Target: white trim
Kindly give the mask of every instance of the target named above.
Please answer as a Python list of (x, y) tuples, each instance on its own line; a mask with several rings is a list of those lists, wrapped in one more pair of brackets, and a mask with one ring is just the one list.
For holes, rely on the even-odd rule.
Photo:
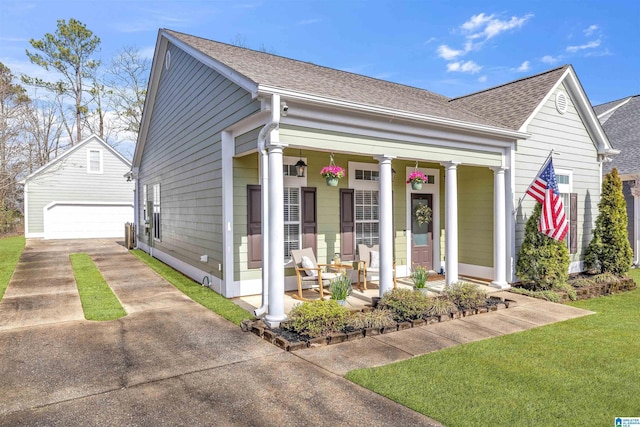
[(222, 225), (223, 249), (222, 272), (223, 281), (221, 285), (221, 294), (228, 298), (236, 296), (234, 283), (235, 270), (234, 265), (235, 261), (234, 254), (234, 217), (233, 213), (234, 181), (233, 172), (234, 134), (228, 130), (221, 133), (222, 177)]
[[(24, 223), (25, 237), (30, 237), (33, 235), (29, 231), (29, 198), (28, 183), (24, 183), (23, 193), (24, 197), (23, 204), (24, 202)], [(44, 233), (33, 233), (36, 234), (42, 234), (43, 238)]]
[(348, 108), (353, 110), (381, 114), (398, 118), (403, 118), (410, 119), (437, 125), (444, 125), (461, 130), (470, 130), (489, 134), (489, 135), (509, 138), (526, 139), (529, 135), (518, 131), (456, 120), (444, 118), (394, 109), (345, 101), (344, 100), (284, 89), (276, 87), (260, 84), (258, 87), (259, 95), (278, 94), (289, 99), (294, 99), (311, 102), (322, 105), (329, 105)]
[(133, 202), (123, 201), (125, 202), (110, 202), (88, 201), (52, 201), (43, 208), (43, 210), (49, 210), (55, 206), (67, 205), (74, 206), (72, 205), (93, 206), (128, 206), (132, 207), (134, 206)]
[(179, 271), (198, 283), (202, 283), (204, 277), (208, 277), (210, 285), (209, 287), (214, 291), (221, 294), (222, 282), (220, 278), (208, 272), (202, 270), (188, 263), (174, 257), (154, 247), (151, 255), (150, 247), (144, 242), (140, 241), (138, 244), (138, 248), (149, 254), (153, 257)]
[[(440, 170), (429, 168), (418, 168), (418, 170), (426, 175), (434, 175), (434, 184), (424, 183), (421, 190), (413, 190), (410, 184), (406, 184), (405, 207), (405, 216), (407, 267), (412, 265), (411, 252), (412, 221), (411, 216), (411, 194), (432, 194), (433, 199), (432, 216), (433, 228), (432, 267), (434, 271), (439, 272), (441, 268), (440, 241)], [(414, 171), (414, 167), (407, 166), (405, 172), (404, 181), (405, 183), (410, 173)]]
[(459, 271), (459, 275), (467, 276), (477, 278), (485, 279), (491, 281), (494, 276), (494, 268), (492, 267), (481, 266), (469, 264), (459, 263), (458, 265)]
[(613, 112), (630, 101), (633, 97), (628, 97), (628, 98), (616, 105), (608, 110), (607, 110), (602, 113), (597, 115), (597, 118), (600, 119), (600, 118), (609, 114)]

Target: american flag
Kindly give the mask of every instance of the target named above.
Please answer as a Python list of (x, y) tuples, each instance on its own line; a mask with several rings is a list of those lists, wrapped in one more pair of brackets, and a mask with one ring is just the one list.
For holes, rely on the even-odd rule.
[(548, 163), (545, 165), (529, 187), (526, 194), (530, 195), (537, 201), (542, 204), (542, 211), (539, 226), (539, 231), (544, 234), (552, 238), (560, 241), (564, 239), (568, 231), (568, 225), (563, 202), (558, 187), (553, 165), (552, 159), (549, 159)]

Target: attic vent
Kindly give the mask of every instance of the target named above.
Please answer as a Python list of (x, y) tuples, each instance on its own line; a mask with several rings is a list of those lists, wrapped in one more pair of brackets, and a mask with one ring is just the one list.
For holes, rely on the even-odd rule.
[(170, 67), (171, 57), (170, 51), (168, 50), (167, 49), (165, 56), (165, 69), (168, 71)]
[(566, 95), (564, 92), (558, 92), (556, 96), (555, 102), (557, 111), (561, 114), (562, 114), (566, 113), (567, 109), (567, 105), (568, 103)]

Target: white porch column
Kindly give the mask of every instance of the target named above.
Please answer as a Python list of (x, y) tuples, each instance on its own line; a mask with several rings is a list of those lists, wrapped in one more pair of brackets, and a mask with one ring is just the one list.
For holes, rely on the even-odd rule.
[(507, 226), (506, 221), (505, 176), (505, 169), (502, 167), (493, 167), (494, 175), (494, 240), (493, 244), (494, 248), (494, 279), (491, 284), (494, 287), (501, 289), (506, 289), (510, 287), (506, 280), (506, 230)]
[(445, 167), (445, 262), (445, 279), (447, 286), (458, 281), (458, 217), (457, 200), (458, 196), (457, 191), (457, 166), (462, 162), (456, 161), (442, 163)]
[(268, 207), (269, 249), (268, 253), (262, 253), (268, 264), (268, 313), (264, 319), (265, 323), (272, 328), (279, 326), (281, 321), (286, 319), (284, 308), (284, 296), (285, 288), (283, 243), (284, 239), (284, 231), (283, 182), (283, 150), (284, 146), (272, 141), (268, 149), (268, 160), (269, 174), (268, 193), (269, 203)]
[(636, 186), (631, 188), (631, 193), (634, 199), (634, 217), (631, 222), (634, 224), (634, 234), (633, 238), (634, 244), (634, 253), (633, 262), (635, 266), (640, 266), (640, 180), (636, 180)]
[(379, 164), (379, 239), (380, 255), (379, 296), (382, 297), (384, 293), (393, 289), (393, 253), (394, 249), (393, 228), (392, 172), (391, 160), (395, 157), (384, 155), (377, 157)]

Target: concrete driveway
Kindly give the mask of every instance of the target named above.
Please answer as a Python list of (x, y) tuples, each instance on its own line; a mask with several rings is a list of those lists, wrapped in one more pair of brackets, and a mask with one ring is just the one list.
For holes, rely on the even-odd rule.
[[(99, 426), (225, 425), (264, 426), (293, 424), (310, 425), (428, 425), (438, 425), (434, 421), (351, 383), (339, 376), (291, 353), (285, 352), (232, 324), (187, 298), (115, 242), (107, 240), (59, 241), (29, 240), (0, 306), (0, 425)], [(69, 253), (88, 252), (129, 314), (117, 321), (93, 322), (84, 320), (69, 260)]]

